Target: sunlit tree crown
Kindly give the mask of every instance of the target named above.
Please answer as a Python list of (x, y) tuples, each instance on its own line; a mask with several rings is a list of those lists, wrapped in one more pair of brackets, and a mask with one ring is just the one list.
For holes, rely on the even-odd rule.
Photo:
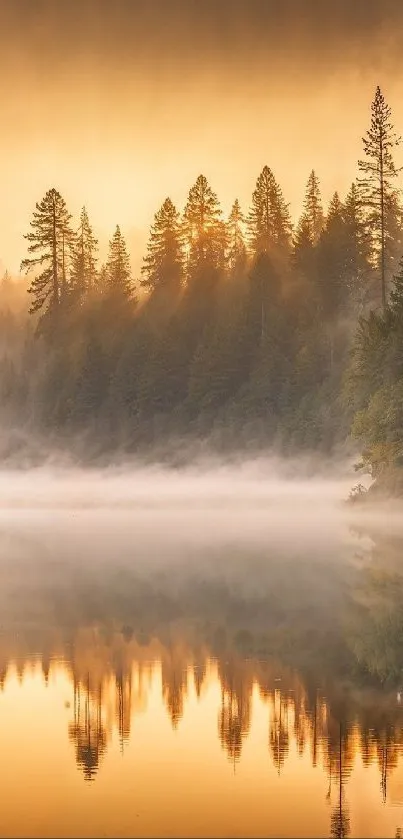
[(264, 251), (269, 251), (279, 246), (285, 248), (289, 247), (291, 235), (291, 223), (288, 205), (285, 202), (281, 190), (274, 177), (273, 173), (269, 167), (265, 166), (257, 180), (255, 189), (252, 196), (252, 202), (248, 218), (248, 239), (251, 252), (255, 255)]
[(183, 272), (184, 257), (183, 252), (183, 234), (179, 214), (170, 198), (167, 198), (154, 217), (147, 247), (147, 253), (143, 261), (142, 271), (143, 279), (141, 284), (150, 291), (154, 291), (163, 286), (172, 285), (180, 286)]

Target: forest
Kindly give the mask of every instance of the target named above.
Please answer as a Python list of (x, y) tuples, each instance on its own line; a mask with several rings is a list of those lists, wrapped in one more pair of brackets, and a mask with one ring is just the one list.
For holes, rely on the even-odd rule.
[(0, 285), (1, 354), (0, 381), (3, 424), (70, 445), (80, 439), (84, 452), (141, 452), (160, 446), (185, 447), (187, 441), (199, 441), (217, 452), (274, 447), (281, 452), (353, 450), (362, 453), (362, 462), (376, 478), (383, 474), (398, 493), (403, 452), (401, 433), (403, 417), (403, 209), (394, 150), (401, 140), (392, 123), (391, 109), (377, 87), (355, 179), (346, 197), (335, 192), (327, 208), (323, 207), (319, 178), (314, 170), (309, 174), (301, 219), (293, 226), (287, 202), (272, 170), (266, 165), (257, 177), (249, 208), (243, 209), (235, 199), (228, 218), (224, 218), (218, 198), (204, 175), (199, 175), (181, 212), (168, 196), (155, 214), (139, 279), (133, 277), (125, 239), (118, 225), (112, 236), (105, 265), (99, 263), (97, 241), (85, 206), (78, 221), (72, 219), (62, 195), (51, 187), (34, 209), (18, 281), (6, 274)]

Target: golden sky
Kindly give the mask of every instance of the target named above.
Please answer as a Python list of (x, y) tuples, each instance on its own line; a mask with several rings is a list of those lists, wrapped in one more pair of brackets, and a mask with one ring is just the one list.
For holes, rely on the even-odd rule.
[[(23, 240), (35, 202), (53, 185), (60, 190), (75, 216), (84, 202), (102, 245), (119, 222), (128, 239), (136, 274), (140, 265), (145, 238), (154, 213), (168, 194), (181, 209), (188, 191), (200, 172), (206, 174), (226, 213), (237, 196), (246, 211), (257, 176), (265, 163), (273, 169), (295, 216), (299, 211), (309, 170), (317, 169), (326, 202), (337, 187), (343, 196), (355, 175), (375, 86), (379, 82), (392, 108), (396, 127), (403, 133), (403, 73), (400, 54), (403, 29), (403, 3), (399, 0), (328, 0), (203, 0), (68, 0), (0, 0), (0, 39), (2, 82), (0, 89), (1, 138), (0, 173), (0, 263), (14, 272), (26, 250)], [(403, 163), (403, 149), (396, 159)]]

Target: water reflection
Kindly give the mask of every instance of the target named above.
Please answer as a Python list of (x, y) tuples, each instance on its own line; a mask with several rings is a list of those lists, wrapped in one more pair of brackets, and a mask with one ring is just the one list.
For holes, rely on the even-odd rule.
[[(11, 578), (3, 561), (3, 615), (0, 638), (0, 721), (19, 733), (12, 706), (1, 701), (21, 691), (24, 712), (29, 716), (32, 694), (43, 704), (47, 693), (55, 697), (67, 689), (64, 718), (55, 710), (53, 697), (49, 710), (68, 736), (70, 756), (62, 753), (63, 771), (73, 756), (81, 778), (95, 788), (105, 773), (111, 786), (121, 774), (114, 749), (132, 767), (132, 745), (137, 749), (139, 767), (164, 759), (164, 742), (173, 768), (182, 765), (189, 782), (221, 778), (220, 753), (225, 756), (229, 773), (237, 775), (244, 762), (248, 773), (239, 781), (251, 800), (261, 782), (280, 797), (271, 804), (276, 812), (272, 826), (267, 822), (265, 795), (253, 800), (258, 812), (243, 827), (231, 826), (240, 835), (323, 835), (323, 808), (329, 836), (397, 835), (403, 818), (394, 805), (403, 803), (403, 706), (399, 700), (402, 680), (403, 576), (400, 559), (403, 540), (376, 539), (372, 547), (353, 552), (338, 562), (321, 563), (312, 556), (297, 567), (292, 559), (249, 557), (244, 569), (239, 563), (224, 574), (184, 572), (182, 567), (160, 570), (105, 569), (101, 580), (98, 568), (61, 575), (48, 572), (39, 580), (22, 573)], [(120, 829), (112, 820), (112, 835), (158, 835), (169, 810), (162, 808), (161, 822), (136, 827), (134, 813)], [(185, 835), (215, 834), (208, 822), (199, 830), (196, 814), (190, 807), (179, 824)], [(246, 592), (243, 582), (253, 571), (260, 585)], [(176, 739), (168, 747), (161, 709)], [(277, 791), (283, 786), (293, 798), (288, 807)], [(17, 836), (22, 830), (9, 817), (7, 832)], [(50, 820), (46, 829), (58, 836), (58, 823)], [(8, 751), (3, 749), (3, 773), (7, 771)], [(95, 833), (92, 810), (87, 835)], [(220, 817), (229, 811), (224, 795)], [(167, 828), (171, 835), (180, 835), (179, 827)], [(164, 778), (168, 789), (171, 783), (169, 767)], [(314, 777), (323, 779), (322, 787), (314, 787)], [(209, 741), (208, 762), (203, 764), (206, 746)], [(28, 829), (29, 835), (40, 835), (40, 830)], [(371, 785), (375, 771), (377, 794)], [(232, 835), (226, 826), (219, 835)], [(130, 792), (122, 807), (129, 808)], [(312, 810), (305, 812), (308, 797)], [(214, 735), (216, 750), (209, 743)]]

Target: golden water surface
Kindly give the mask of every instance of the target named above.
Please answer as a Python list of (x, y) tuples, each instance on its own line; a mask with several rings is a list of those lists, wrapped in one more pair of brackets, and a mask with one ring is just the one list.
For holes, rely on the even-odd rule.
[[(80, 562), (69, 570), (46, 559), (39, 539), (11, 537), (3, 547), (1, 581), (0, 658), (1, 836), (60, 837), (120, 836), (295, 837), (396, 837), (403, 827), (403, 704), (401, 700), (401, 579), (395, 562), (401, 547), (382, 544), (341, 559), (337, 565), (312, 560), (312, 554), (294, 568), (294, 559), (252, 556), (238, 562), (237, 572), (200, 571), (187, 577), (182, 566), (158, 571), (145, 568), (142, 574), (96, 566), (84, 573)], [(253, 569), (260, 582), (253, 591), (246, 586)], [(34, 567), (27, 559), (41, 555)]]

